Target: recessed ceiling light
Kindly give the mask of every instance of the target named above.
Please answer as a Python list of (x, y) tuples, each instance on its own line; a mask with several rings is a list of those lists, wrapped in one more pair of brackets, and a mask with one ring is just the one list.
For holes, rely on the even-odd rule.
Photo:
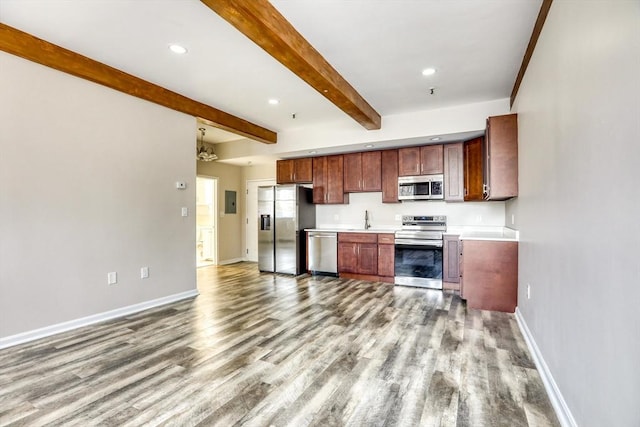
[(368, 148), (372, 148), (375, 146), (372, 144), (367, 144), (363, 147)]
[(429, 140), (434, 141), (438, 141), (442, 138), (438, 137), (433, 137)]
[(278, 99), (272, 98), (273, 99), (269, 99), (268, 102), (271, 105), (278, 105), (280, 101)]
[(423, 70), (422, 73), (423, 76), (429, 76), (435, 74), (436, 70), (433, 68), (427, 68)]
[(187, 53), (187, 49), (184, 47), (180, 45), (176, 44), (170, 44), (169, 47), (169, 49), (173, 52), (177, 54), (183, 54)]

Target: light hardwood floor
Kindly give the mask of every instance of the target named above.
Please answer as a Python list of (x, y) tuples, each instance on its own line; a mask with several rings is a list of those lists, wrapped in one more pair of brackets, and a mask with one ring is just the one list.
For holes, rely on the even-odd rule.
[(129, 426), (155, 425), (286, 426), (557, 426), (557, 420), (513, 315), (468, 309), (455, 293), (330, 278), (291, 277), (259, 273), (254, 262), (198, 269), (200, 297), (0, 351), (0, 425)]

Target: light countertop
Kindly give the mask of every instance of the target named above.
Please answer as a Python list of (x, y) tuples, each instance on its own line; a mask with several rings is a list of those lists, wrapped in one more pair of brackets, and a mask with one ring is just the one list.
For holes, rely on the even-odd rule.
[(505, 241), (519, 241), (519, 231), (511, 229), (507, 227), (448, 227), (447, 232), (443, 233), (446, 235), (459, 235), (461, 240), (482, 240)]
[[(447, 235), (459, 235), (461, 240), (482, 240), (505, 241), (519, 241), (519, 232), (508, 227), (490, 226), (449, 226), (444, 234)], [(331, 232), (347, 233), (345, 232), (358, 233), (392, 234), (401, 229), (399, 227), (394, 227), (390, 226), (382, 228), (371, 228), (366, 230), (363, 228), (349, 228), (348, 226), (342, 227), (338, 225), (329, 227), (306, 229), (306, 231)]]
[(360, 228), (350, 228), (330, 227), (325, 228), (321, 228), (307, 229), (304, 230), (309, 232), (313, 231), (322, 232), (336, 232), (343, 233), (347, 232), (356, 233), (364, 233), (387, 234), (392, 234), (399, 229), (387, 228), (372, 228), (368, 229)]

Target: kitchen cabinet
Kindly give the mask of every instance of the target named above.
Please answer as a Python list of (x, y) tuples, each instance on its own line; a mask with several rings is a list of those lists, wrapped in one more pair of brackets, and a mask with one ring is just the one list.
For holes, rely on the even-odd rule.
[(444, 200), (449, 202), (462, 201), (464, 200), (464, 177), (463, 144), (461, 141), (460, 143), (456, 143), (444, 145)]
[(442, 143), (435, 145), (428, 145), (420, 147), (399, 148), (398, 153), (398, 162), (399, 176), (408, 176), (434, 174), (443, 174), (443, 160), (444, 152)]
[(485, 152), (484, 159), (484, 186), (485, 200), (505, 200), (518, 195), (518, 157), (517, 134), (517, 113), (499, 116), (489, 117), (487, 123), (484, 148)]
[(460, 290), (460, 271), (459, 267), (460, 259), (460, 244), (459, 235), (444, 235), (443, 240), (443, 289)]
[(395, 250), (394, 241), (395, 237), (394, 234), (378, 234), (378, 258), (377, 275), (379, 276), (381, 281), (393, 283), (394, 279), (395, 263)]
[(508, 241), (462, 240), (460, 264), (461, 274), (461, 297), (467, 301), (467, 307), (472, 308), (513, 313), (517, 305), (518, 270), (518, 242)]
[(381, 162), (382, 184), (382, 203), (399, 203), (398, 194), (398, 149), (392, 150), (385, 150), (381, 152)]
[(348, 193), (344, 192), (343, 174), (344, 172), (344, 162), (343, 155), (334, 155), (328, 156), (314, 157), (312, 162), (313, 178), (313, 202), (317, 204), (347, 204), (349, 201)]
[(377, 276), (378, 260), (377, 234), (371, 233), (338, 233), (338, 273), (352, 273), (365, 276)]
[(484, 200), (483, 189), (483, 138), (481, 137), (464, 142), (464, 201), (479, 201)]
[(301, 158), (297, 159), (278, 160), (276, 163), (277, 174), (277, 183), (280, 184), (303, 183), (312, 183), (312, 158)]
[(344, 155), (344, 190), (346, 193), (353, 192), (378, 192), (382, 190), (381, 167), (381, 151), (373, 151), (369, 152), (353, 153)]

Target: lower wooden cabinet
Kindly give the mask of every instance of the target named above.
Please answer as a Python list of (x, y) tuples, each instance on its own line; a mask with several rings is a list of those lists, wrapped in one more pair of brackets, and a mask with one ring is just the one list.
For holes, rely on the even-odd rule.
[(372, 233), (338, 233), (338, 273), (351, 273), (363, 275), (377, 275), (377, 235)]
[(460, 290), (460, 271), (459, 267), (460, 251), (460, 244), (459, 235), (445, 235), (443, 239), (443, 288), (451, 290)]
[(461, 273), (461, 297), (467, 301), (467, 307), (471, 308), (514, 313), (517, 304), (518, 270), (518, 242), (504, 241), (463, 240), (461, 244), (461, 259), (460, 263)]
[(394, 235), (389, 233), (382, 234), (370, 233), (338, 233), (338, 274), (342, 277), (374, 281), (381, 281), (393, 283), (394, 273)]
[(395, 237), (394, 234), (378, 234), (378, 269), (377, 274), (380, 278), (380, 281), (383, 281), (393, 283), (394, 279), (395, 261), (395, 248), (394, 241)]

